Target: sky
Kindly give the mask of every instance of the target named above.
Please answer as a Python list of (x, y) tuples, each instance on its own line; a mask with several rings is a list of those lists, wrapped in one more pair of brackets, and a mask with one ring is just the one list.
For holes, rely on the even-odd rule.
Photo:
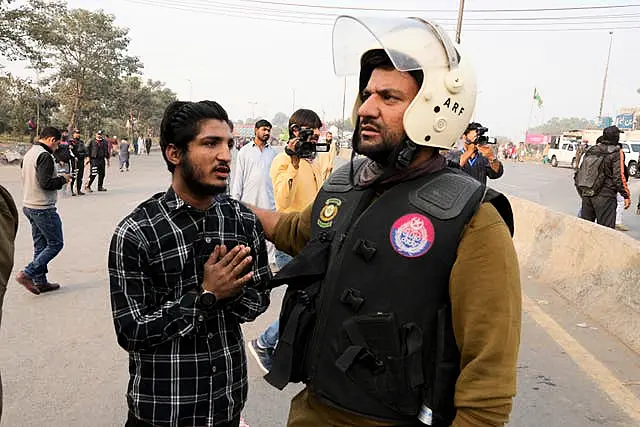
[[(116, 16), (116, 25), (129, 28), (130, 53), (139, 57), (144, 64), (143, 77), (165, 82), (183, 100), (213, 99), (221, 103), (234, 120), (243, 120), (253, 115), (271, 119), (279, 110), (288, 115), (296, 108), (311, 108), (327, 121), (342, 117), (344, 79), (334, 75), (332, 57), (332, 22), (338, 14), (377, 16), (418, 16), (439, 22), (454, 38), (458, 4), (457, 0), (238, 0), (68, 0), (69, 7), (94, 10), (101, 9)], [(490, 134), (520, 139), (529, 125), (534, 126), (553, 117), (597, 118), (610, 38), (608, 29), (615, 27), (603, 115), (614, 115), (618, 108), (640, 105), (640, 1), (596, 0), (466, 0), (461, 38), (463, 46), (475, 65), (479, 89), (474, 118), (490, 128)], [(494, 10), (587, 7), (635, 5), (631, 7), (564, 11), (498, 12)], [(350, 77), (346, 79), (346, 117), (350, 116), (357, 85), (356, 78)], [(344, 10), (331, 7), (415, 9), (411, 12)], [(33, 72), (19, 63), (5, 64), (8, 70), (29, 77)], [(534, 88), (541, 93), (544, 108), (531, 108)], [(276, 3), (316, 5), (321, 7), (282, 6)], [(563, 31), (567, 28), (597, 31)], [(540, 17), (553, 18), (548, 20), (531, 20)], [(493, 12), (478, 12), (481, 8)]]

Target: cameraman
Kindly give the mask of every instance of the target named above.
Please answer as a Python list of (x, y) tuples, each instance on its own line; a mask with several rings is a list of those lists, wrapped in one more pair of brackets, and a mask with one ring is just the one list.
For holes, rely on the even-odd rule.
[(504, 171), (502, 163), (498, 160), (492, 149), (488, 144), (488, 139), (483, 135), (489, 130), (478, 123), (472, 122), (467, 127), (462, 137), (462, 141), (465, 147), (461, 150), (451, 151), (446, 154), (446, 157), (449, 162), (459, 166), (464, 171), (477, 180), (486, 185), (487, 177), (491, 179), (498, 179), (503, 175)]
[(275, 196), (276, 210), (280, 212), (291, 212), (302, 211), (312, 202), (330, 172), (333, 162), (330, 154), (318, 153), (320, 146), (323, 150), (327, 146), (319, 144), (320, 132), (322, 125), (321, 119), (313, 110), (301, 109), (295, 112), (289, 120), (289, 133), (290, 139), (284, 151), (276, 156), (271, 166), (270, 173), (274, 189)]

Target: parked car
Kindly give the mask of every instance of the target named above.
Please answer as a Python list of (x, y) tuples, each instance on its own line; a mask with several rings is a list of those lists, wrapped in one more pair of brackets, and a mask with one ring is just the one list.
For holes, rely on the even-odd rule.
[(559, 144), (557, 148), (550, 148), (548, 152), (548, 156), (553, 167), (564, 166), (568, 166), (572, 168), (576, 168), (576, 150), (578, 146), (578, 142), (570, 142), (564, 141)]
[(622, 149), (625, 154), (625, 159), (626, 165), (629, 171), (629, 175), (640, 179), (640, 172), (638, 169), (640, 162), (640, 141), (627, 141), (625, 142), (621, 142)]

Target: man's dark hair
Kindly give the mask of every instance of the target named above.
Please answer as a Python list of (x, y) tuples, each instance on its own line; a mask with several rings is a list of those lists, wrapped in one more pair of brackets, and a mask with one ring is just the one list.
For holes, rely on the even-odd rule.
[(232, 133), (234, 132), (234, 124), (232, 120), (228, 120), (228, 124)]
[(265, 127), (272, 128), (272, 124), (268, 121), (264, 119), (260, 119), (262, 120), (258, 120), (255, 124), (255, 129), (262, 128), (260, 127)]
[(289, 122), (289, 127), (291, 127), (294, 123), (300, 127), (321, 128), (322, 126), (322, 122), (319, 116), (314, 111), (307, 109), (299, 109), (290, 117)]
[[(392, 70), (396, 69), (386, 51), (382, 49), (375, 49), (365, 52), (361, 59), (361, 68), (359, 86), (360, 94), (365, 89), (374, 70), (379, 68), (386, 70)], [(409, 71), (409, 73), (416, 81), (419, 87), (421, 87), (424, 79), (424, 74), (422, 70)]]
[(161, 150), (169, 171), (173, 173), (176, 166), (169, 162), (166, 156), (166, 150), (169, 145), (173, 145), (183, 153), (187, 153), (189, 142), (193, 141), (200, 131), (200, 125), (203, 120), (212, 119), (223, 121), (228, 124), (229, 120), (227, 113), (221, 105), (213, 101), (188, 102), (180, 101), (175, 101), (166, 108), (161, 124), (160, 137), (160, 144)]
[(60, 140), (62, 136), (60, 130), (54, 127), (46, 127), (41, 130), (39, 135), (39, 139), (46, 139), (52, 137), (56, 140)]

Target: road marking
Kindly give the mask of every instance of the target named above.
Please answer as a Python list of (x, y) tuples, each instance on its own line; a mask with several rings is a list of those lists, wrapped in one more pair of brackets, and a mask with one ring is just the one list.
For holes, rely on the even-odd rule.
[(523, 308), (546, 332), (556, 343), (560, 345), (571, 358), (587, 375), (591, 377), (601, 390), (605, 392), (617, 406), (623, 410), (632, 420), (640, 423), (640, 400), (603, 364), (590, 353), (574, 338), (527, 296), (523, 294)]

